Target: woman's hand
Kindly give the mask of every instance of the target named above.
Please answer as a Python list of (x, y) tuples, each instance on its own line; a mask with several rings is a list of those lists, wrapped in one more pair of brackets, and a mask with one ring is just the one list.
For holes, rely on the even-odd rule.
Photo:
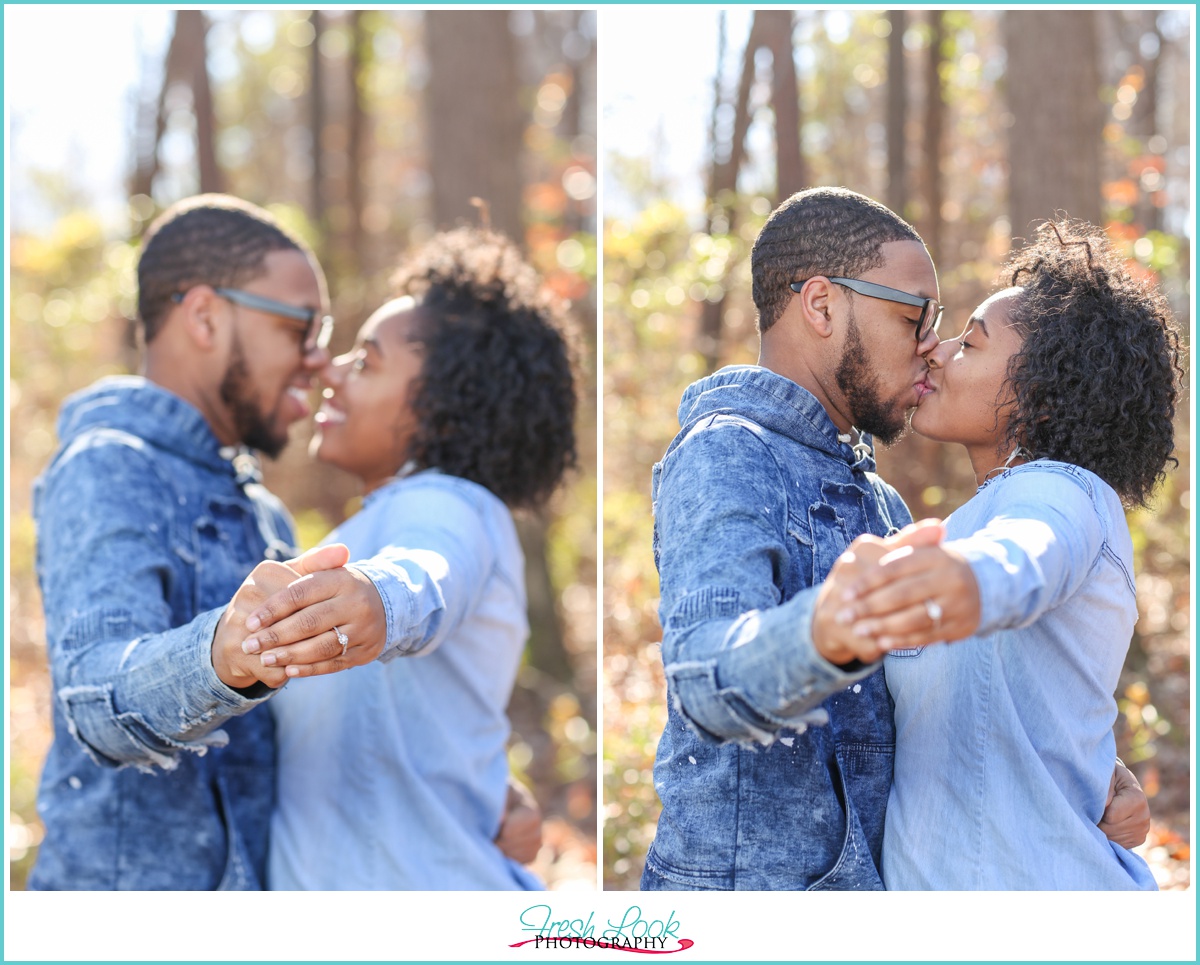
[(888, 539), (889, 551), (853, 580), (842, 595), (842, 606), (836, 616), (837, 623), (849, 628), (853, 636), (875, 640), (882, 650), (920, 647), (934, 642), (958, 640), (974, 635), (982, 616), (978, 584), (969, 564), (962, 556), (941, 545), (922, 545), (910, 538), (902, 545), (896, 545), (906, 531)]
[(213, 639), (212, 662), (219, 679), (233, 689), (245, 689), (259, 681), (276, 689), (289, 679), (283, 669), (267, 665), (247, 651), (242, 643), (248, 632), (246, 624), (248, 617), (273, 594), (283, 590), (298, 579), (312, 573), (344, 566), (349, 557), (348, 548), (341, 544), (333, 544), (309, 552), (285, 563), (266, 561), (257, 565), (240, 587), (220, 619)]
[[(386, 616), (379, 593), (369, 579), (351, 567), (310, 572), (280, 589), (259, 605), (246, 619), (246, 629), (252, 633), (241, 645), (246, 654), (259, 654), (260, 665), (282, 671), (286, 678), (327, 674), (372, 662), (380, 655), (386, 642)], [(310, 555), (306, 554), (290, 564), (301, 564)], [(311, 554), (326, 552), (332, 547), (322, 547)], [(347, 642), (344, 648), (338, 634), (339, 630)], [(346, 559), (350, 552), (343, 546)]]
[(853, 599), (854, 589), (890, 555), (903, 548), (936, 547), (944, 537), (944, 528), (939, 520), (930, 519), (913, 524), (886, 539), (867, 534), (856, 538), (834, 564), (819, 591), (813, 615), (812, 638), (816, 650), (831, 663), (842, 665), (856, 661), (870, 663), (878, 660), (890, 649), (877, 638), (856, 632), (851, 620), (846, 619), (848, 612), (847, 602)]

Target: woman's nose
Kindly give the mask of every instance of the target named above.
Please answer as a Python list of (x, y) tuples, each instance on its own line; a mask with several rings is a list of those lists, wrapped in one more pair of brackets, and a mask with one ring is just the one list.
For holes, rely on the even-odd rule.
[(943, 367), (945, 363), (945, 354), (953, 343), (953, 340), (937, 342), (931, 349), (924, 353), (924, 358), (931, 369), (937, 369)]
[(325, 364), (320, 368), (319, 378), (322, 383), (332, 386), (341, 386), (345, 373), (352, 359), (349, 354), (331, 357), (326, 354)]

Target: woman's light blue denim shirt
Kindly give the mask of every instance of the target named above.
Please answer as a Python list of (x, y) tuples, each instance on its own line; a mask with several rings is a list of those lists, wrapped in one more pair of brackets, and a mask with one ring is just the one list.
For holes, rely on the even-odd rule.
[(894, 652), (885, 659), (886, 681), (895, 701), (897, 744), (894, 784), (888, 805), (883, 863), (884, 880), (888, 889), (1155, 889), (1155, 883), (1143, 859), (1107, 840), (1097, 826), (1104, 809), (1115, 757), (1115, 690), (1137, 616), (1130, 536), (1117, 494), (1093, 473), (1068, 464), (1039, 460), (1008, 471), (990, 482), (948, 519), (948, 544), (969, 559), (981, 590), (982, 616), (978, 635), (962, 642)]
[(668, 689), (668, 720), (659, 744), (653, 780), (664, 805), (642, 879), (643, 889), (726, 889), (881, 888), (877, 865), (892, 767), (893, 729), (889, 699), (877, 664), (847, 673), (822, 659), (810, 642), (812, 591), (853, 538), (866, 532), (883, 536), (911, 520), (900, 498), (876, 476), (869, 442), (854, 446), (843, 440), (816, 397), (788, 379), (758, 366), (732, 366), (689, 386), (679, 406), (680, 431), (653, 473), (654, 550), (661, 581), (662, 654)]
[(510, 512), (492, 493), (472, 482), (427, 470), (392, 482), (367, 497), (363, 509), (327, 538), (348, 544), (355, 567), (374, 579), (382, 594), (395, 645), (377, 662), (332, 675), (294, 680), (272, 703), (278, 738), (278, 806), (272, 820), (268, 883), (271, 889), (510, 890), (541, 888), (535, 876), (504, 856), (493, 842), (503, 816), (508, 778), (506, 743), (510, 730), (506, 710), (528, 632), (522, 553)]

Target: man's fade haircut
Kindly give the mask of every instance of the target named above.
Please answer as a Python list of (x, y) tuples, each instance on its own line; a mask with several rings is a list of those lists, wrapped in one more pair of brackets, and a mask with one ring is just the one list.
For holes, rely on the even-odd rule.
[(273, 251), (297, 250), (313, 258), (308, 246), (287, 231), (264, 209), (229, 195), (205, 194), (187, 198), (167, 208), (152, 224), (145, 235), (137, 269), (138, 295), (138, 316), (147, 345), (161, 331), (172, 304), (172, 296), (200, 284), (232, 288), (262, 274), (264, 258)]
[(753, 247), (751, 258), (753, 300), (757, 310), (759, 333), (765, 333), (779, 319), (793, 294), (788, 285), (819, 275), (854, 278), (883, 264), (882, 245), (895, 241), (923, 241), (915, 229), (889, 208), (859, 193), (838, 187), (817, 187), (798, 192), (780, 204), (768, 218)]
[(577, 459), (574, 427), (576, 395), (574, 332), (568, 322), (564, 305), (542, 286), (540, 278), (509, 239), (490, 229), (464, 227), (438, 234), (414, 254), (404, 259), (392, 282), (397, 295), (414, 297), (418, 303), (417, 326), (426, 352), (411, 404), (419, 425), (406, 456), (422, 468), (433, 467), (484, 486), (511, 508), (538, 506), (546, 500)]

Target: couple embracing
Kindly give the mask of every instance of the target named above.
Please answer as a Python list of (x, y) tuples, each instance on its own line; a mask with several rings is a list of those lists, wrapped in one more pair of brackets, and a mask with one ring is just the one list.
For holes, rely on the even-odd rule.
[[(393, 280), (395, 294), (364, 323), (350, 352), (331, 358), (324, 275), (309, 249), (263, 210), (226, 196), (204, 195), (169, 208), (148, 231), (138, 265), (138, 313), (145, 350), (144, 376), (105, 378), (65, 402), (58, 422), (60, 448), (36, 486), (37, 569), (45, 607), (54, 704), (54, 736), (37, 797), (46, 833), (28, 884), (35, 889), (531, 889), (542, 885), (526, 867), (541, 835), (536, 803), (508, 778), (506, 709), (527, 635), (523, 558), (510, 510), (542, 503), (575, 461), (573, 370), (564, 317), (510, 241), (487, 230), (445, 232), (404, 262)], [(297, 558), (291, 519), (260, 481), (254, 450), (273, 458), (284, 448), (289, 426), (310, 414), (307, 396), (315, 378), (323, 388), (313, 454), (360, 479), (364, 506), (317, 549)]]
[[(1001, 287), (972, 313), (956, 339), (938, 340), (939, 292), (934, 266), (917, 232), (888, 208), (848, 190), (821, 188), (794, 194), (769, 217), (753, 248), (751, 275), (761, 341), (759, 365), (727, 367), (687, 388), (679, 408), (680, 431), (653, 472), (654, 534), (669, 711), (653, 774), (663, 809), (642, 877), (643, 889), (1154, 889), (1146, 862), (1131, 852), (1149, 829), (1145, 796), (1114, 753), (1115, 689), (1136, 619), (1132, 543), (1122, 508), (1145, 504), (1171, 460), (1180, 341), (1162, 294), (1132, 278), (1097, 228), (1050, 222), (1005, 266)], [(875, 473), (872, 438), (888, 444), (901, 436), (909, 410), (915, 432), (966, 448), (979, 489), (946, 520), (914, 524), (898, 494)]]

